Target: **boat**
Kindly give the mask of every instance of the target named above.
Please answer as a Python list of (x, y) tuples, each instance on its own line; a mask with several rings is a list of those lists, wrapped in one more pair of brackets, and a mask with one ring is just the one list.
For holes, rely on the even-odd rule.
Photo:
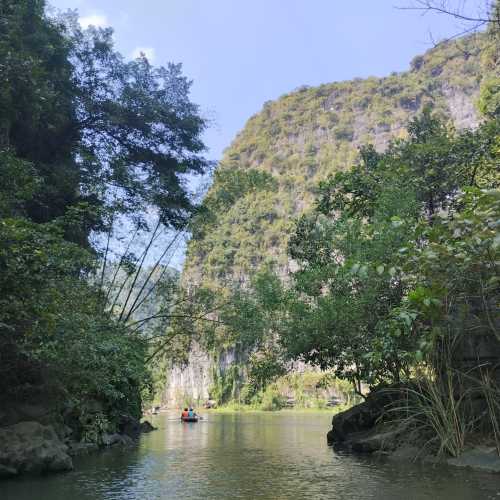
[(198, 422), (199, 418), (198, 416), (193, 416), (195, 417), (181, 417), (181, 421), (184, 422)]

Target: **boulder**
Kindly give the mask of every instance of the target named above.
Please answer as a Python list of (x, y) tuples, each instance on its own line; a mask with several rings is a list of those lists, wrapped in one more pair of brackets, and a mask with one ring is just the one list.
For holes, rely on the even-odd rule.
[(26, 421), (0, 429), (0, 466), (2, 466), (2, 475), (17, 473), (45, 473), (72, 470), (73, 466), (72, 461), (69, 455), (67, 446), (61, 442), (53, 428), (33, 421)]
[(152, 431), (157, 430), (157, 428), (152, 425), (149, 421), (145, 421), (140, 424), (140, 431), (143, 433), (148, 433)]
[(370, 404), (366, 401), (334, 416), (332, 420), (332, 428), (327, 435), (327, 440), (329, 444), (342, 443), (348, 440), (349, 436), (361, 432), (370, 430), (374, 425), (379, 415), (376, 411), (375, 414)]
[(121, 444), (122, 442), (122, 437), (121, 435), (116, 433), (112, 434), (103, 433), (102, 438), (102, 444), (105, 446), (112, 446), (116, 444)]
[(370, 393), (367, 397), (365, 401), (349, 409), (334, 416), (332, 420), (332, 428), (327, 435), (328, 444), (343, 443), (349, 440), (352, 435), (358, 435), (358, 433), (364, 433), (374, 428), (377, 422), (385, 411), (393, 402), (398, 396), (398, 392), (393, 389), (384, 389)]
[(124, 434), (128, 436), (133, 438), (138, 437), (141, 432), (140, 421), (128, 415), (122, 415), (119, 422), (118, 426), (120, 434)]
[(134, 442), (132, 438), (127, 435), (123, 434), (113, 433), (115, 434), (103, 434), (102, 439), (102, 443), (104, 446), (123, 445), (129, 445)]
[(392, 450), (396, 448), (400, 437), (403, 431), (403, 429), (399, 427), (393, 427), (395, 428), (374, 429), (367, 432), (355, 435), (350, 437), (350, 447), (353, 451), (365, 453), (372, 453), (381, 450)]
[(487, 472), (500, 473), (500, 457), (495, 447), (491, 447), (477, 446), (477, 447), (464, 451), (460, 457), (456, 458), (451, 458), (447, 460), (448, 464), (456, 467), (467, 468), (480, 471)]

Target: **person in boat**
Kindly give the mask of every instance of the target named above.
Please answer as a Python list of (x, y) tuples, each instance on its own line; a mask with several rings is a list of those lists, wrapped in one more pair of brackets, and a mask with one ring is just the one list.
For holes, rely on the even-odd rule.
[(189, 408), (188, 415), (188, 417), (192, 418), (196, 417), (196, 414), (194, 410), (192, 409), (194, 408)]
[(189, 415), (189, 411), (187, 407), (185, 407), (181, 415), (181, 418), (187, 418)]

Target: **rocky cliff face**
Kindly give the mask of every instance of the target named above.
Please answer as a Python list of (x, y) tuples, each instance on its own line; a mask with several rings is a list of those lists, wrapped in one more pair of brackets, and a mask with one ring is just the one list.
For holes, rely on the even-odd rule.
[[(312, 202), (314, 187), (332, 172), (350, 167), (356, 160), (358, 147), (370, 143), (381, 151), (395, 138), (404, 137), (407, 121), (427, 105), (451, 119), (456, 128), (475, 127), (479, 121), (475, 109), (481, 77), (480, 58), (482, 38), (477, 36), (442, 45), (413, 60), (409, 71), (382, 78), (369, 78), (301, 88), (272, 102), (265, 103), (261, 112), (251, 118), (226, 151), (205, 201), (210, 213), (189, 244), (183, 280), (187, 284), (200, 284), (221, 290), (230, 282), (245, 283), (251, 271), (271, 261), (286, 276), (291, 267), (286, 251), (289, 232), (295, 218), (308, 209)], [(164, 398), (171, 404), (180, 398), (207, 399), (214, 372), (223, 373), (232, 363), (231, 350), (217, 356), (218, 362), (210, 355), (195, 348), (190, 355), (188, 366), (182, 369), (172, 368)], [(261, 173), (266, 182), (255, 182)]]

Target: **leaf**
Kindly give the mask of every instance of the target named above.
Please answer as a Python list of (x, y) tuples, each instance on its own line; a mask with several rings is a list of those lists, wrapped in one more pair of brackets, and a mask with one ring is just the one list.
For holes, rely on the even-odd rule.
[(500, 246), (500, 234), (497, 234), (493, 240), (492, 244), (492, 248), (495, 250), (499, 248)]

